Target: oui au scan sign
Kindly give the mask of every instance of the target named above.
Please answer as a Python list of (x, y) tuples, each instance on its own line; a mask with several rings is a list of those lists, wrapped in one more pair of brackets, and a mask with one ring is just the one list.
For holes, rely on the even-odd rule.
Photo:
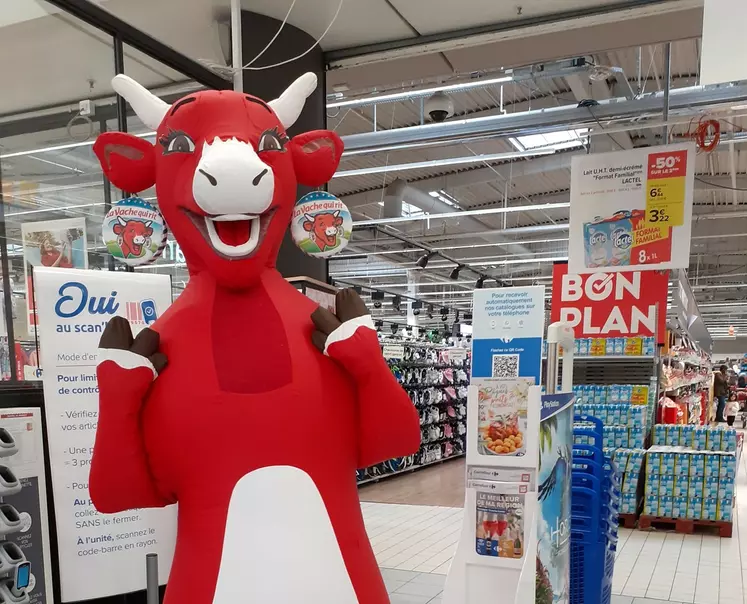
[(565, 321), (573, 326), (576, 338), (656, 336), (658, 344), (664, 342), (666, 330), (667, 297), (669, 278), (668, 271), (645, 271), (606, 273), (594, 273), (581, 275), (569, 274), (567, 263), (556, 263), (553, 270), (551, 321)]

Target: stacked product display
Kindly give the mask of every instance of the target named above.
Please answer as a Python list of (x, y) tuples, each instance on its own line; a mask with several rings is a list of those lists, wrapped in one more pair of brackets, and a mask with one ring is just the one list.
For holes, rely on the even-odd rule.
[(359, 484), (438, 462), (464, 454), (467, 428), (467, 389), (470, 379), (470, 366), (469, 355), (466, 349), (456, 349), (426, 342), (413, 342), (389, 338), (382, 341), (385, 356), (394, 375), (407, 392), (420, 415), (421, 435), (421, 447), (415, 455), (392, 459), (357, 472), (357, 479)]
[(572, 476), (570, 604), (606, 603), (610, 603), (618, 530), (618, 517), (620, 498), (619, 482), (620, 478), (615, 462), (605, 455), (601, 444), (604, 439), (605, 428), (600, 420), (591, 416), (577, 413), (575, 417)]
[(576, 408), (578, 412), (595, 417), (605, 425), (603, 447), (608, 448), (643, 448), (645, 439), (647, 419), (646, 413), (649, 390), (648, 386), (640, 385), (589, 385), (573, 386), (577, 401)]
[(644, 509), (640, 524), (641, 528), (646, 528), (657, 520), (666, 519), (721, 523), (721, 536), (731, 536), (736, 473), (742, 446), (742, 439), (733, 428), (669, 425), (659, 425), (654, 428), (654, 445), (646, 452), (646, 472)]

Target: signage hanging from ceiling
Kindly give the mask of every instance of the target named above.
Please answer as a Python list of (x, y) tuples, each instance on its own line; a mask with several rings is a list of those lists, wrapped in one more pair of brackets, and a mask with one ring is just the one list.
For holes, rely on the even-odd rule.
[(688, 267), (690, 246), (695, 154), (694, 142), (608, 153), (574, 156), (572, 164), (570, 207), (569, 271), (578, 274), (602, 271), (657, 270)]
[(575, 338), (601, 338), (646, 336), (656, 336), (658, 344), (663, 344), (666, 334), (666, 319), (669, 276), (667, 271), (644, 271), (609, 273), (597, 273), (582, 275), (569, 273), (569, 265), (565, 263), (556, 263), (553, 268), (551, 311), (551, 322), (567, 321), (574, 327)]

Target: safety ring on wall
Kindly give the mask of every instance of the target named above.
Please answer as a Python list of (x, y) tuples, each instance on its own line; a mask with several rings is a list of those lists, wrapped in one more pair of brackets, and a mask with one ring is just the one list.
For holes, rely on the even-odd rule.
[(325, 191), (314, 191), (299, 199), (294, 207), (291, 225), (291, 234), (294, 242), (299, 249), (309, 256), (320, 258), (327, 258), (343, 250), (347, 245), (351, 237), (353, 224), (352, 217), (346, 205), (337, 197)]
[(163, 252), (167, 243), (168, 230), (163, 217), (158, 209), (149, 202), (137, 197), (131, 197), (120, 201), (110, 209), (104, 218), (102, 229), (103, 241), (111, 255), (119, 261), (131, 266), (147, 265), (155, 261)]

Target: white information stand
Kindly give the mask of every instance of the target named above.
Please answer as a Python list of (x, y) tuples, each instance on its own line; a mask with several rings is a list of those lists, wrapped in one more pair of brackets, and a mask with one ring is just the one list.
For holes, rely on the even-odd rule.
[[(555, 323), (548, 330), (548, 395), (541, 395), (541, 388), (530, 378), (474, 378), (468, 394), (467, 479), (462, 535), (446, 581), (442, 604), (482, 604), (487, 601), (503, 602), (507, 604), (534, 604), (537, 562), (543, 555), (543, 545), (549, 553), (546, 565), (547, 582), (553, 591), (555, 603), (567, 604), (569, 583), (570, 495), (570, 464), (572, 444), (572, 394), (554, 394), (557, 381), (559, 344), (563, 347), (562, 391), (569, 393), (572, 389), (573, 329), (567, 324)], [(511, 447), (506, 454), (503, 426), (510, 423), (518, 407), (521, 448), (515, 446), (516, 438), (507, 437)], [(540, 441), (540, 423), (551, 418), (545, 430), (552, 446), (541, 452)], [(480, 325), (476, 325), (475, 338), (480, 338)], [(488, 325), (502, 324), (492, 317)]]

